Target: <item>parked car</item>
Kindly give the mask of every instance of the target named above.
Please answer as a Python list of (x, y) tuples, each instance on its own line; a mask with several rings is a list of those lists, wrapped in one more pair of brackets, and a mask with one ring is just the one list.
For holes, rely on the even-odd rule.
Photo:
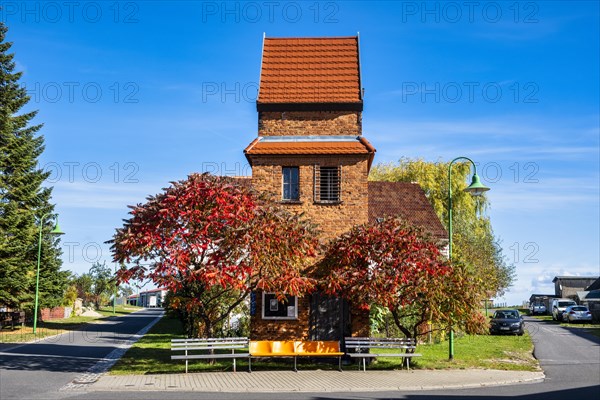
[(567, 307), (562, 315), (563, 321), (572, 323), (577, 321), (588, 322), (592, 322), (592, 314), (586, 306), (575, 305), (577, 306), (571, 306)]
[(490, 334), (515, 334), (520, 336), (524, 334), (524, 322), (522, 317), (516, 309), (511, 309), (509, 310), (497, 310), (491, 318), (490, 325)]
[(567, 307), (571, 306), (575, 306), (578, 304), (571, 299), (561, 298), (559, 299), (553, 299), (551, 307), (552, 311), (552, 320), (562, 321), (562, 315)]
[(530, 311), (531, 315), (540, 314), (546, 314), (546, 306), (542, 303), (532, 303), (530, 306)]

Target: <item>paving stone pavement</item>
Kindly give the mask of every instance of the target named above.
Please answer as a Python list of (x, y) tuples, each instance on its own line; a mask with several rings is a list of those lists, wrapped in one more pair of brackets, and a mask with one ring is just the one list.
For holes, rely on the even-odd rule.
[(505, 371), (478, 369), (462, 370), (361, 371), (274, 371), (201, 373), (157, 375), (103, 375), (96, 381), (87, 385), (81, 385), (70, 390), (97, 391), (187, 391), (218, 392), (329, 392), (404, 391), (466, 388), (540, 382), (544, 379), (544, 372)]

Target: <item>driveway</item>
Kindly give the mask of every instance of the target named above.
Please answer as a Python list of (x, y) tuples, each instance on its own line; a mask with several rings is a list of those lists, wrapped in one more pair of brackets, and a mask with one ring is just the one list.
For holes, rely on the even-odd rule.
[[(526, 317), (526, 326), (534, 342), (535, 347), (534, 354), (543, 368), (546, 375), (546, 382), (559, 385), (566, 388), (573, 388), (594, 385), (600, 385), (600, 338), (585, 332), (580, 328), (572, 328), (564, 327), (555, 322)], [(596, 398), (600, 399), (600, 391)]]

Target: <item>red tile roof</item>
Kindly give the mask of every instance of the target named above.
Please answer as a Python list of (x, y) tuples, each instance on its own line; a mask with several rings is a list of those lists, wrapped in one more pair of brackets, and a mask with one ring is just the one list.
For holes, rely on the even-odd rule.
[(246, 148), (245, 153), (251, 155), (255, 154), (266, 155), (277, 154), (275, 155), (316, 154), (367, 154), (371, 152), (361, 143), (357, 140), (352, 142), (270, 142), (254, 141)]
[(435, 239), (447, 239), (448, 235), (444, 227), (439, 219), (421, 187), (417, 183), (399, 182), (378, 182), (368, 181), (369, 222), (373, 223), (377, 222), (377, 218), (392, 217), (399, 217), (412, 224), (421, 227), (430, 233)]
[(244, 151), (246, 157), (253, 155), (336, 155), (369, 154), (369, 170), (374, 157), (375, 149), (364, 137), (358, 137), (357, 140), (347, 141), (325, 141), (321, 140), (311, 141), (263, 141), (258, 138), (253, 141)]
[(306, 103), (355, 103), (362, 104), (359, 59), (358, 37), (337, 37), (333, 38), (264, 38), (263, 53), (259, 92), (257, 104)]

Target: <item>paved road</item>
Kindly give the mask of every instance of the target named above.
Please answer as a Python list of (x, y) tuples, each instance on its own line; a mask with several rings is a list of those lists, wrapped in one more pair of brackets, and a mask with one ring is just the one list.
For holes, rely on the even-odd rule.
[[(13, 398), (28, 399), (54, 398), (96, 400), (104, 399), (153, 400), (189, 399), (200, 400), (223, 400), (227, 399), (258, 400), (284, 399), (288, 400), (363, 399), (369, 399), (456, 400), (463, 398), (475, 400), (515, 398), (525, 400), (554, 400), (575, 399), (600, 400), (600, 339), (596, 337), (550, 323), (528, 318), (527, 327), (535, 342), (535, 353), (546, 373), (547, 378), (543, 383), (473, 389), (440, 391), (344, 393), (240, 393), (158, 392), (81, 392), (70, 390), (56, 391), (85, 368), (79, 366), (79, 362), (84, 363), (88, 366), (94, 362), (85, 358), (94, 358), (96, 349), (79, 348), (89, 352), (85, 354), (71, 355), (73, 362), (69, 363), (60, 372), (48, 372), (54, 368), (63, 365), (60, 361), (55, 363), (54, 367), (32, 356), (14, 356), (13, 362), (19, 361), (20, 367), (8, 368), (2, 366), (0, 384), (8, 383), (9, 389), (0, 393), (0, 400)], [(35, 396), (26, 397), (15, 395), (15, 388), (20, 387), (26, 393), (33, 381), (36, 387)], [(146, 315), (135, 316), (140, 319), (145, 318), (147, 323), (151, 316)], [(50, 377), (58, 379), (61, 382), (47, 383)], [(6, 372), (15, 374), (5, 381), (4, 376)], [(102, 345), (104, 341), (100, 340), (91, 346)], [(127, 327), (127, 318), (120, 322)], [(25, 383), (18, 385), (20, 379), (26, 379)], [(44, 371), (39, 375), (27, 373)], [(111, 334), (116, 329), (108, 329)], [(140, 322), (138, 328), (145, 324)], [(108, 341), (115, 340), (109, 336)], [(24, 373), (26, 378), (20, 378)]]
[(66, 394), (58, 390), (76, 379), (80, 379), (93, 367), (97, 370), (109, 361), (105, 358), (112, 352), (116, 354), (141, 330), (161, 315), (162, 311), (148, 309), (129, 315), (114, 317), (102, 323), (89, 324), (83, 330), (73, 331), (35, 343), (4, 348), (0, 352), (0, 400), (19, 399), (45, 399), (62, 397)]

